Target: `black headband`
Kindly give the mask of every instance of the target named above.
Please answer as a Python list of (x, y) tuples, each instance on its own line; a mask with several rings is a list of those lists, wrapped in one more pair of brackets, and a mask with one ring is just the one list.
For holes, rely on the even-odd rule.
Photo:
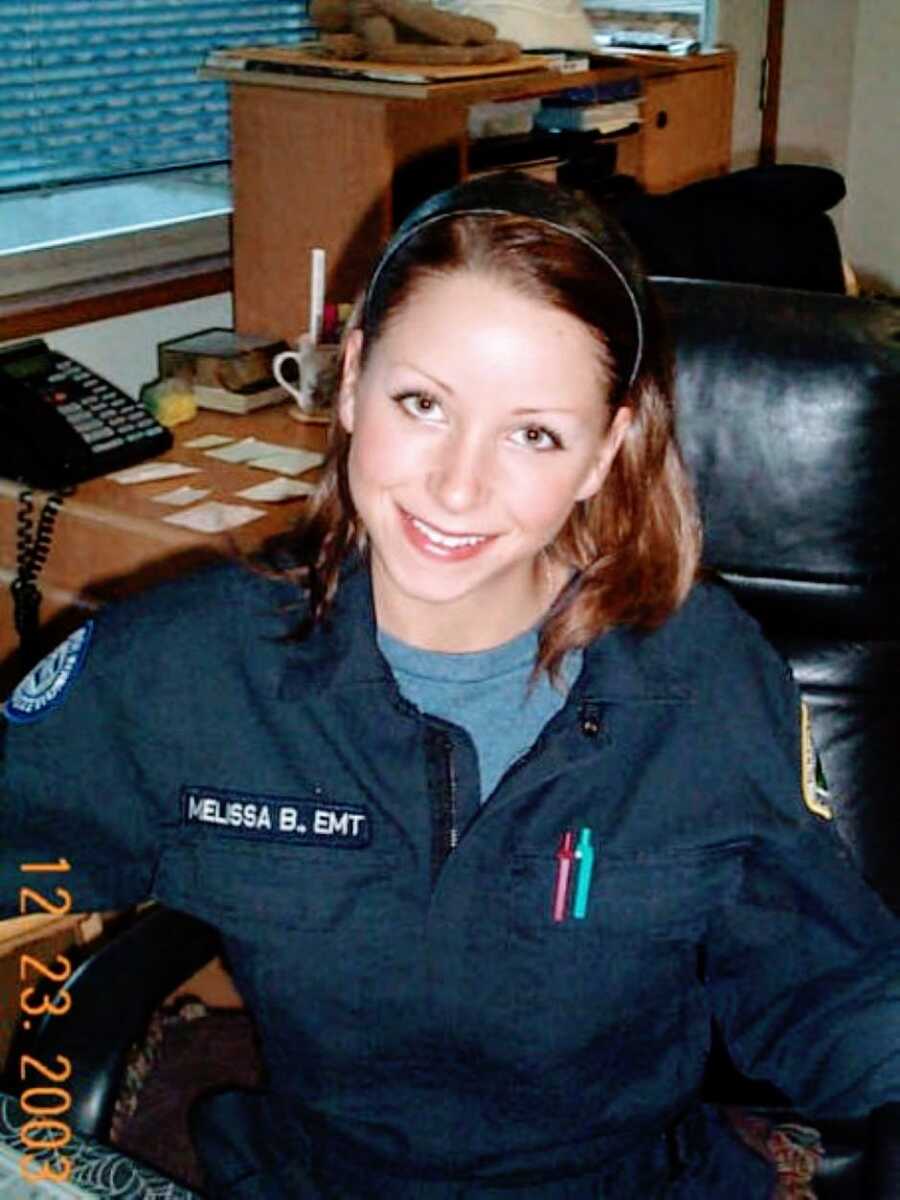
[(641, 365), (644, 343), (644, 323), (639, 292), (629, 275), (634, 271), (635, 252), (625, 236), (595, 208), (571, 193), (514, 171), (472, 179), (431, 197), (412, 212), (400, 225), (385, 248), (371, 276), (364, 300), (363, 319), (364, 325), (384, 283), (386, 269), (399, 251), (420, 231), (439, 222), (459, 216), (523, 216), (575, 239), (594, 253), (621, 286), (633, 312), (635, 333), (633, 359), (626, 386), (634, 383)]

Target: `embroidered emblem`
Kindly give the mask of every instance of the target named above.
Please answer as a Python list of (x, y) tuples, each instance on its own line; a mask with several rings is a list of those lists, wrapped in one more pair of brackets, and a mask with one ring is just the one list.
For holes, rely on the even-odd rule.
[(827, 820), (833, 820), (834, 813), (829, 803), (829, 791), (820, 759), (816, 751), (812, 736), (811, 721), (808, 705), (802, 700), (800, 711), (801, 733), (801, 781), (803, 798), (807, 808), (816, 815)]
[(89, 621), (74, 632), (27, 674), (14, 690), (3, 707), (4, 714), (11, 723), (27, 723), (41, 719), (62, 703), (70, 687), (81, 671), (85, 660), (93, 629), (93, 622)]
[(371, 821), (367, 810), (361, 807), (334, 804), (318, 797), (287, 799), (226, 790), (188, 786), (182, 789), (182, 822), (189, 826), (204, 826), (226, 835), (250, 837), (293, 844), (351, 848), (363, 848), (371, 843)]

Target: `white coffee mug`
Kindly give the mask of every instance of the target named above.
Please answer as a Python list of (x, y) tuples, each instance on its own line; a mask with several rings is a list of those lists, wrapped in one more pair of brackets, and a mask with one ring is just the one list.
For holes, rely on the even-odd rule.
[[(283, 351), (274, 357), (272, 367), (274, 375), (278, 382), (296, 401), (302, 412), (311, 413), (330, 407), (337, 380), (340, 347), (337, 343), (314, 343), (307, 332), (298, 339), (297, 350)], [(296, 377), (285, 378), (284, 367), (290, 362), (296, 365)]]

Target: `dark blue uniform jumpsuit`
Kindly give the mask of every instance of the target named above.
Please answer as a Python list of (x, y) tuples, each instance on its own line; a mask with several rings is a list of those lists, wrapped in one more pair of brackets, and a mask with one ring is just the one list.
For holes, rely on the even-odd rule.
[[(376, 646), (369, 572), (359, 566), (342, 581), (331, 621), (300, 645), (278, 639), (299, 613), (284, 610), (292, 589), (239, 568), (218, 569), (107, 610), (52, 668), (11, 701), (3, 773), (2, 850), (5, 902), (13, 907), (17, 863), (66, 856), (77, 909), (125, 907), (149, 895), (217, 924), (238, 986), (257, 1021), (268, 1078), (265, 1096), (200, 1118), (202, 1147), (221, 1195), (232, 1197), (387, 1197), (391, 1200), (647, 1200), (652, 1197), (761, 1198), (769, 1194), (770, 1171), (696, 1103), (713, 1017), (743, 1070), (776, 1082), (800, 1108), (816, 1115), (857, 1115), (900, 1094), (900, 941), (897, 923), (856, 876), (826, 820), (806, 808), (800, 786), (798, 700), (786, 668), (722, 589), (699, 585), (680, 611), (655, 633), (616, 630), (591, 644), (566, 704), (478, 811), (475, 748), (461, 728), (422, 714), (403, 700)], [(586, 911), (553, 913), (561, 840), (589, 828), (596, 855)], [(467, 806), (477, 813), (465, 829), (457, 828)]]

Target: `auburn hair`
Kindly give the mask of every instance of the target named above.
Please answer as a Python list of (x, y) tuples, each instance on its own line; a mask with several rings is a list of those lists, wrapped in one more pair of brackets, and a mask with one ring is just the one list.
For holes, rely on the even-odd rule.
[[(615, 266), (582, 238), (528, 216), (505, 213), (458, 214), (424, 224), (378, 265), (378, 288), (357, 301), (345, 334), (362, 329), (361, 367), (386, 327), (406, 309), (423, 280), (461, 271), (486, 274), (577, 318), (596, 342), (598, 358), (598, 403), (608, 406), (610, 420), (623, 405), (631, 409), (631, 421), (599, 494), (577, 503), (547, 553), (573, 570), (572, 578), (554, 602), (541, 627), (534, 677), (544, 669), (554, 681), (567, 651), (585, 646), (614, 625), (648, 629), (661, 624), (685, 598), (698, 572), (701, 537), (694, 494), (675, 438), (672, 363), (657, 302), (620, 230), (615, 230)], [(338, 378), (326, 462), (302, 524), (292, 537), (289, 567), (280, 569), (300, 581), (309, 592), (308, 614), (295, 634), (301, 638), (327, 615), (338, 587), (343, 564), (355, 552), (366, 554), (368, 537), (352, 501), (348, 477), (350, 437), (339, 420), (336, 399), (342, 383)], [(640, 298), (639, 323), (636, 335), (635, 296)]]

